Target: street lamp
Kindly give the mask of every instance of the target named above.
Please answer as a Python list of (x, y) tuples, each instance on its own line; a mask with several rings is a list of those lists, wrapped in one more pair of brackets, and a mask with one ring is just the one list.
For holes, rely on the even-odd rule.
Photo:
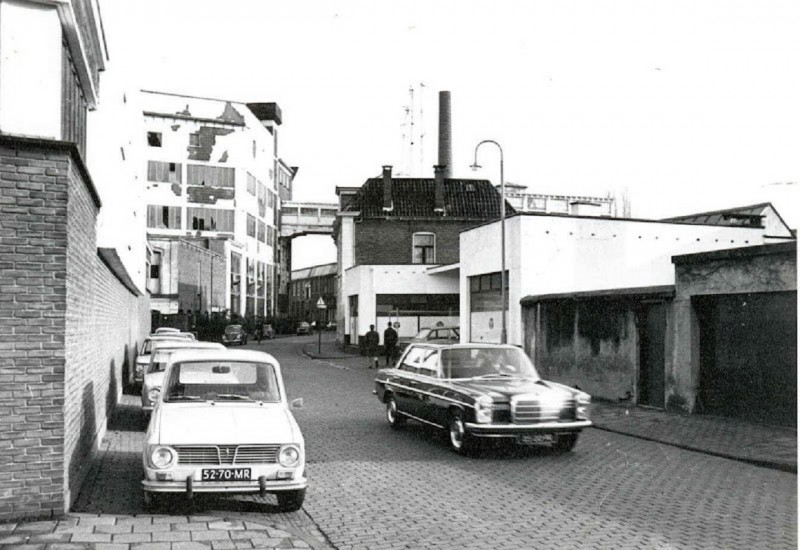
[(495, 145), (498, 149), (500, 153), (500, 173), (501, 195), (501, 294), (501, 344), (507, 343), (506, 314), (506, 277), (505, 240), (505, 190), (503, 150), (499, 143), (493, 140), (483, 140), (475, 146), (474, 163), (470, 166), (474, 171), (481, 167), (478, 163), (478, 150), (481, 145), (489, 143)]

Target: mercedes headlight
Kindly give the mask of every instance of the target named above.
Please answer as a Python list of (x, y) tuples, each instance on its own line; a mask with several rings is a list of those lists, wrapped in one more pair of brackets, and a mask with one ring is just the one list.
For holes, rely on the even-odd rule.
[(158, 400), (160, 395), (160, 388), (153, 388), (148, 391), (147, 395), (149, 400), (151, 404), (155, 404)]
[(477, 423), (491, 423), (492, 419), (493, 405), (492, 399), (485, 395), (477, 398), (475, 404), (475, 414)]
[(157, 469), (166, 469), (173, 465), (177, 461), (177, 456), (174, 450), (170, 447), (159, 445), (151, 445), (150, 448), (149, 458), (152, 466)]
[(584, 392), (580, 392), (576, 397), (576, 416), (578, 419), (587, 420), (589, 419), (589, 410), (591, 402), (591, 396)]
[(286, 467), (293, 467), (299, 464), (301, 457), (301, 452), (298, 446), (294, 445), (284, 445), (279, 452), (278, 459), (281, 466)]

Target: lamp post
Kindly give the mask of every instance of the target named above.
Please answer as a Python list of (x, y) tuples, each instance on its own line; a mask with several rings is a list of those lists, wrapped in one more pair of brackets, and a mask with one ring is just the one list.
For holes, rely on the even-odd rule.
[(500, 174), (501, 196), (500, 218), (501, 220), (501, 344), (507, 343), (506, 312), (506, 283), (505, 234), (505, 191), (504, 168), (503, 150), (499, 143), (493, 140), (483, 140), (475, 146), (474, 161), (471, 167), (474, 171), (481, 167), (478, 163), (478, 151), (481, 145), (489, 143), (494, 145), (498, 148), (500, 155)]

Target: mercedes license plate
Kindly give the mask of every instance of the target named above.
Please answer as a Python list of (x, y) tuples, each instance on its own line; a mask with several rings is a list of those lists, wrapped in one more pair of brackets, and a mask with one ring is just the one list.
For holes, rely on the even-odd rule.
[(550, 443), (554, 440), (552, 434), (530, 434), (519, 436), (518, 443), (528, 445)]
[(203, 469), (201, 480), (204, 481), (247, 481), (251, 480), (251, 468), (239, 468), (227, 469), (217, 468), (215, 469)]

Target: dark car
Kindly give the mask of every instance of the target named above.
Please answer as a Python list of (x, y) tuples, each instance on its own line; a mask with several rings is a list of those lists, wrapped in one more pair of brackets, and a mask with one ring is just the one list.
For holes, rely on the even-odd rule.
[(412, 419), (447, 430), (450, 447), (457, 452), (466, 454), (476, 449), (483, 439), (506, 438), (522, 445), (550, 443), (555, 450), (570, 451), (575, 445), (581, 430), (592, 425), (588, 415), (591, 398), (584, 392), (564, 385), (542, 380), (526, 354), (519, 348), (509, 345), (477, 344), (410, 344), (394, 368), (380, 370), (375, 380), (375, 392), (379, 400), (386, 405), (386, 418), (394, 429)]
[(224, 345), (230, 345), (234, 344), (245, 345), (247, 344), (247, 334), (241, 325), (227, 325), (221, 340)]
[(307, 335), (311, 333), (311, 327), (309, 323), (307, 322), (301, 322), (298, 326), (296, 330), (296, 334), (299, 335)]

